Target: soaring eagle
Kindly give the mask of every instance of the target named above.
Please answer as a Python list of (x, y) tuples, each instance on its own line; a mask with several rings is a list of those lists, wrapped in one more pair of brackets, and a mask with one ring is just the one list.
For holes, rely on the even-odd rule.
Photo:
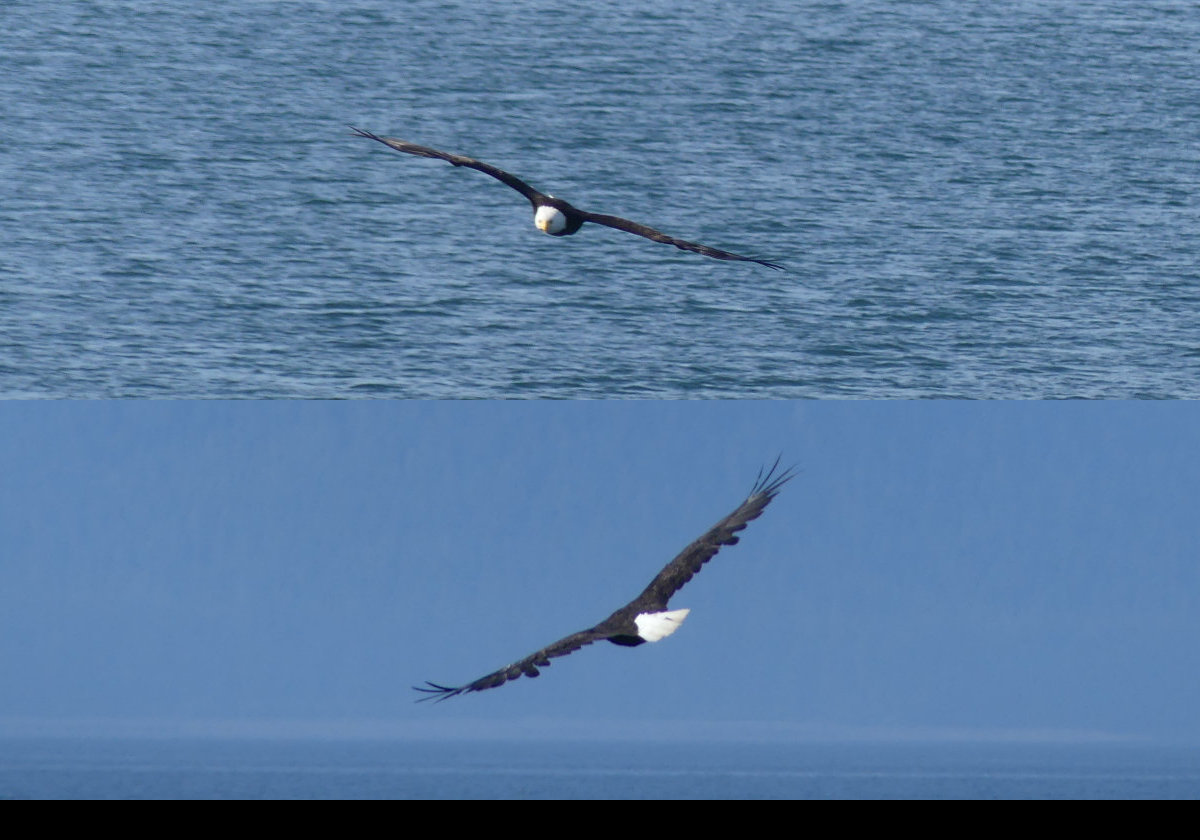
[(753, 262), (775, 269), (783, 269), (781, 265), (740, 255), (672, 237), (645, 225), (620, 217), (583, 211), (562, 200), (541, 192), (513, 175), (494, 166), (469, 157), (444, 152), (394, 138), (384, 137), (351, 126), (355, 135), (378, 141), (399, 152), (447, 161), (457, 167), (463, 166), (480, 171), (500, 181), (523, 195), (533, 206), (535, 225), (544, 232), (556, 236), (573, 235), (586, 222), (608, 226), (716, 259)]
[(433, 699), (440, 701), (462, 694), (494, 688), (522, 676), (537, 677), (540, 667), (549, 667), (551, 659), (572, 653), (599, 640), (630, 647), (661, 640), (675, 632), (689, 613), (689, 609), (667, 610), (668, 602), (723, 546), (736, 544), (740, 539), (736, 534), (759, 516), (785, 483), (793, 477), (791, 468), (776, 476), (778, 460), (765, 474), (761, 470), (749, 495), (741, 505), (686, 548), (660, 572), (639, 596), (594, 627), (568, 636), (514, 663), (463, 686), (450, 687), (427, 681), (426, 686), (413, 688), (428, 695), (417, 702)]

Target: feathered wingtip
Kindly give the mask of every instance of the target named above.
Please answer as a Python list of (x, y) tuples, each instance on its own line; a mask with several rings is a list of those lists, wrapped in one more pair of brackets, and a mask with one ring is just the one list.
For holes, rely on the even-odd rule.
[(353, 136), (356, 136), (376, 140), (380, 142), (384, 142), (382, 138), (368, 131), (363, 130), (352, 125), (347, 126), (352, 130)]
[(460, 687), (448, 687), (426, 681), (426, 687), (418, 686), (414, 686), (413, 690), (424, 693), (428, 696), (418, 698), (415, 702), (419, 703), (431, 700), (438, 702), (460, 695), (468, 690), (466, 686)]
[(760, 494), (765, 494), (768, 501), (774, 497), (782, 486), (794, 477), (796, 468), (794, 465), (787, 467), (780, 475), (775, 475), (782, 457), (781, 453), (769, 469), (761, 468), (750, 493), (748, 498), (753, 498)]

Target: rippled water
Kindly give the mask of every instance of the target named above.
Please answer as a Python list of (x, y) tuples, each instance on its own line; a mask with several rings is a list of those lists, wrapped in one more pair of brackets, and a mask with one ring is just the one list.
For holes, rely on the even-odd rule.
[(386, 798), (457, 799), (474, 798), (539, 799), (1193, 799), (1200, 793), (1195, 749), (1093, 745), (915, 744), (612, 743), (537, 741), (514, 742), (230, 739), (0, 739), (0, 799), (26, 798), (149, 799), (363, 799)]
[[(1191, 2), (793, 3), (616, 4), (375, 2), (47, 3), (9, 0), (0, 18), (0, 393), (4, 396), (527, 397), (1195, 397), (1200, 396), (1200, 235), (1196, 190), (1200, 175), (1200, 8)], [(482, 158), (586, 209), (628, 216), (689, 239), (787, 264), (789, 272), (711, 260), (613, 230), (589, 227), (567, 240), (540, 235), (521, 196), (481, 174), (395, 153), (348, 134), (347, 123)]]

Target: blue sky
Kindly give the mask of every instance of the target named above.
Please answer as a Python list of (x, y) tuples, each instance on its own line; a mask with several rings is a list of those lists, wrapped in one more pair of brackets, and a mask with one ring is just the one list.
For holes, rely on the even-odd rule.
[[(687, 728), (729, 722), (817, 734), (957, 732), (1197, 739), (1200, 707), (1200, 407), (1184, 403), (88, 403), (0, 403), (0, 732), (80, 721), (242, 721), (251, 726), (290, 721), (392, 725), (411, 731), (484, 733), (546, 721), (583, 728), (647, 720)], [(603, 618), (637, 594), (670, 558), (743, 499), (761, 465), (781, 454), (799, 473), (737, 545), (725, 549), (671, 603), (693, 609), (683, 629), (663, 642), (629, 650), (601, 644), (555, 662), (542, 676), (437, 705), (412, 703), (414, 683), (465, 683)]]

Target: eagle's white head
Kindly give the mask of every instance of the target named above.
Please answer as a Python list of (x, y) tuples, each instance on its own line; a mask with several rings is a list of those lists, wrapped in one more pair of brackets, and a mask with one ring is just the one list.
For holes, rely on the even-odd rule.
[(543, 205), (538, 207), (535, 216), (535, 224), (539, 230), (549, 234), (554, 234), (564, 229), (566, 225), (566, 217), (560, 210), (548, 205)]

